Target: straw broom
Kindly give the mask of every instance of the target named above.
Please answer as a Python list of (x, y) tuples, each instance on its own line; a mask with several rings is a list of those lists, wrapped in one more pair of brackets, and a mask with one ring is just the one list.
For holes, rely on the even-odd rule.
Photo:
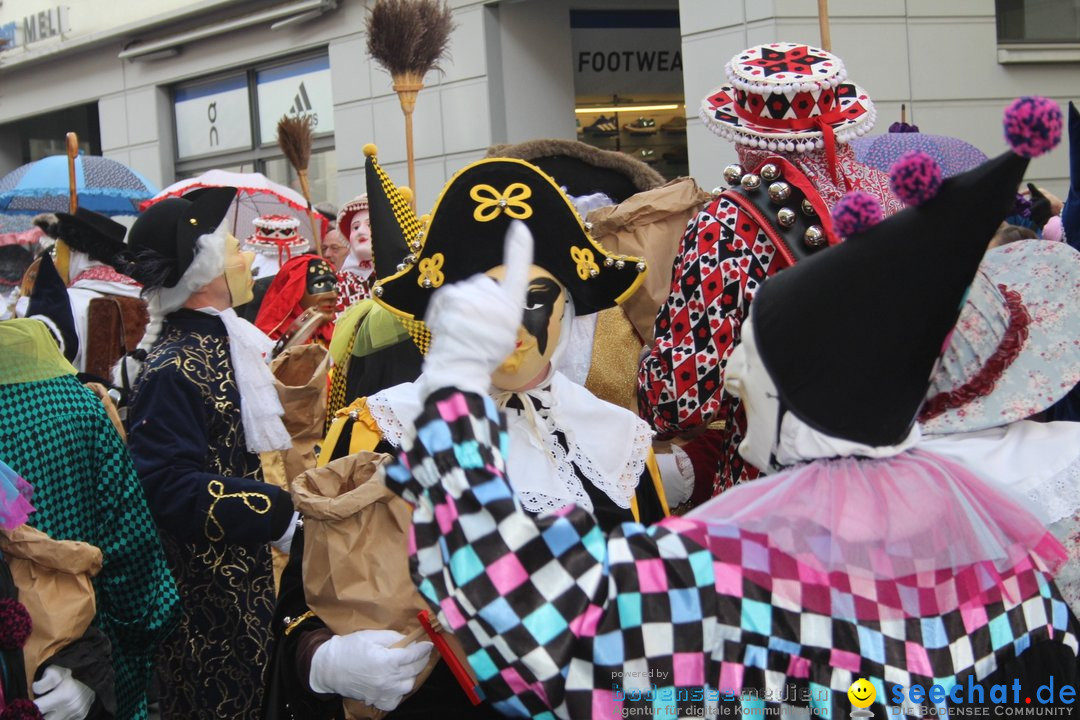
[(307, 212), (316, 253), (321, 255), (321, 237), (312, 206), (308, 176), (308, 168), (312, 151), (312, 129), (310, 116), (282, 116), (277, 125), (277, 141), (280, 148), (298, 175), (302, 193), (307, 203)]
[(367, 19), (368, 54), (390, 73), (405, 119), (406, 148), (409, 185), (415, 196), (416, 187), (412, 118), (418, 93), (423, 87), (423, 80), (427, 72), (438, 67), (438, 63), (446, 55), (450, 35), (454, 27), (450, 7), (439, 0), (377, 0)]

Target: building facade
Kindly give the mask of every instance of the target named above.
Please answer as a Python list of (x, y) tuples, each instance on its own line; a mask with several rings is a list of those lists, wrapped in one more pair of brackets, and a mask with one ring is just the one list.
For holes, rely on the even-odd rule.
[[(109, 0), (3, 0), (0, 7), (0, 175), (45, 154), (62, 152), (64, 131), (78, 130), (86, 152), (99, 153), (129, 165), (162, 187), (212, 167), (261, 172), (283, 183), (294, 179), (272, 136), (277, 119), (285, 113), (311, 113), (317, 132), (312, 163), (313, 199), (339, 204), (364, 190), (362, 146), (376, 142), (383, 165), (399, 183), (406, 180), (403, 117), (388, 74), (366, 56), (365, 20), (372, 0)], [(485, 154), (488, 145), (544, 137), (575, 138), (637, 154), (670, 175), (691, 173), (705, 188), (720, 184), (722, 167), (734, 158), (733, 148), (706, 131), (696, 116), (701, 97), (723, 82), (723, 65), (738, 49), (778, 39), (818, 43), (817, 0), (449, 0), (455, 23), (448, 61), (427, 77), (414, 114), (418, 208), (424, 213), (452, 172)], [(1000, 112), (1018, 94), (1045, 94), (1063, 103), (1080, 95), (1078, 40), (1038, 37), (1038, 23), (1075, 33), (1076, 2), (1064, 0), (830, 0), (832, 50), (845, 60), (851, 78), (867, 89), (878, 107), (878, 133), (900, 117), (900, 105), (923, 131), (964, 137), (991, 155), (1001, 149)], [(1062, 148), (1032, 163), (1031, 177), (1061, 194), (1067, 185), (1066, 154)], [(1020, 42), (999, 42), (1000, 20), (1014, 5), (1028, 22)], [(648, 115), (665, 127), (676, 116), (687, 116), (686, 131), (630, 132), (637, 115)], [(611, 113), (617, 133), (606, 135), (595, 128)]]

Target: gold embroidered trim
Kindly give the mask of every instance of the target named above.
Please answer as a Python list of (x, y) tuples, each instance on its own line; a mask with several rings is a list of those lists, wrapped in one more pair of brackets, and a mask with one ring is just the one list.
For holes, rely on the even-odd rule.
[[(224, 483), (219, 480), (212, 480), (208, 483), (207, 490), (213, 500), (207, 511), (207, 519), (203, 530), (210, 541), (219, 541), (225, 538), (224, 528), (214, 515), (215, 508), (220, 500), (229, 499), (241, 499), (247, 508), (260, 515), (266, 515), (271, 510), (271, 502), (268, 496), (262, 493), (248, 492), (226, 493)], [(253, 498), (259, 500), (265, 505), (261, 508), (257, 507), (252, 503)], [(211, 533), (212, 525), (215, 530), (214, 534)]]
[(521, 220), (531, 217), (533, 213), (531, 206), (523, 201), (531, 197), (532, 189), (526, 184), (519, 182), (515, 182), (506, 187), (501, 193), (489, 184), (479, 184), (470, 189), (470, 197), (478, 203), (473, 215), (476, 222), (488, 222), (498, 217), (500, 213), (505, 212), (509, 217)]
[(306, 611), (306, 612), (294, 619), (286, 625), (284, 632), (285, 636), (289, 635), (301, 624), (308, 619), (315, 616), (314, 612), (310, 610)]
[(578, 276), (584, 281), (596, 276), (599, 272), (599, 267), (595, 261), (595, 257), (591, 249), (572, 246), (570, 250), (571, 257), (575, 263)]
[(438, 288), (443, 284), (445, 277), (441, 269), (444, 263), (444, 255), (441, 253), (436, 253), (430, 257), (420, 260), (418, 268), (419, 270), (418, 284), (422, 287), (429, 288), (433, 287)]

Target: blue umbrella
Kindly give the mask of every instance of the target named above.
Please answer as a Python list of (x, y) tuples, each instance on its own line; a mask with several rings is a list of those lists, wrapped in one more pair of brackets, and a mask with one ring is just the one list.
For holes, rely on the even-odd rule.
[[(106, 215), (136, 215), (140, 202), (154, 196), (159, 191), (152, 183), (139, 173), (116, 161), (102, 157), (78, 155), (75, 159), (76, 190), (79, 206)], [(54, 155), (22, 166), (0, 179), (0, 213), (30, 215), (46, 212), (67, 212), (69, 208), (68, 158), (64, 155)]]

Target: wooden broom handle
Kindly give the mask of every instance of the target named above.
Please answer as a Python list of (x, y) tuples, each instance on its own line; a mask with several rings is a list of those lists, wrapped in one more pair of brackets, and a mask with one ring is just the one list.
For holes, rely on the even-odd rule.
[(79, 151), (78, 138), (76, 132), (68, 132), (66, 135), (66, 148), (68, 160), (69, 190), (69, 213), (74, 214), (78, 206), (76, 177), (75, 170), (75, 160)]
[(822, 50), (831, 51), (831, 44), (830, 29), (828, 11), (828, 0), (818, 0), (818, 6), (819, 26)]

